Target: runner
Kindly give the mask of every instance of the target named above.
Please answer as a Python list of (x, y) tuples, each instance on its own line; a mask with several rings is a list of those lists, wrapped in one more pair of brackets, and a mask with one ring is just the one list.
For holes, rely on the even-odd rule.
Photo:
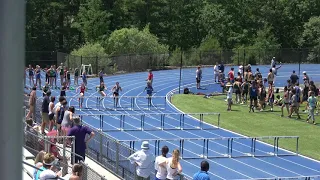
[(243, 65), (240, 65), (238, 68), (238, 74), (239, 72), (241, 76), (244, 72), (244, 68)]
[(119, 82), (116, 82), (115, 86), (112, 88), (114, 100), (114, 107), (117, 108), (119, 99), (119, 91), (122, 91), (122, 89), (119, 84)]
[(269, 87), (272, 86), (273, 86), (275, 76), (272, 69), (270, 69), (268, 74), (267, 79)]
[(104, 78), (103, 80), (104, 73), (102, 68), (99, 73), (99, 75), (100, 83), (104, 82)]
[(281, 113), (282, 111), (281, 117), (285, 116), (283, 114), (283, 108), (286, 107), (288, 115), (289, 115), (289, 106), (290, 98), (288, 88), (286, 85), (284, 88), (284, 90), (283, 103), (281, 107)]
[(153, 88), (151, 82), (148, 81), (147, 84), (146, 88), (145, 89), (145, 90), (147, 93), (148, 98), (147, 96), (148, 102), (148, 107), (151, 107), (151, 104), (152, 100), (151, 102), (152, 98)]
[(60, 92), (60, 96), (62, 97), (66, 97), (66, 91), (67, 89), (66, 82), (63, 82)]
[(82, 82), (81, 86), (76, 89), (76, 93), (77, 93), (79, 88), (80, 90), (80, 97), (79, 98), (80, 108), (82, 108), (84, 98), (84, 94), (86, 90), (85, 84), (83, 83)]
[(49, 69), (50, 69), (48, 65), (44, 70), (45, 74), (45, 82), (49, 82), (47, 83), (51, 82), (49, 80)]
[(28, 69), (27, 69), (29, 77), (29, 81), (30, 87), (33, 87), (35, 85), (34, 80), (34, 70), (32, 66), (30, 64)]
[[(197, 89), (200, 89), (200, 85), (202, 76), (202, 71), (200, 66), (198, 66), (196, 72), (196, 77)], [(152, 82), (151, 85), (152, 87)]]
[(243, 100), (241, 104), (247, 103), (247, 98), (249, 91), (249, 87), (250, 85), (246, 79), (245, 82), (241, 85), (242, 89), (242, 96)]
[(86, 72), (85, 70), (82, 74), (82, 78), (83, 82), (85, 85), (86, 87), (87, 85), (87, 77)]
[(218, 62), (216, 62), (216, 65), (214, 67), (214, 77), (216, 83), (217, 81), (217, 77), (219, 81), (219, 75)]
[[(237, 80), (239, 79), (236, 79), (233, 85), (233, 89), (236, 95), (236, 101), (234, 101), (238, 104), (240, 103), (241, 99), (241, 83)], [(230, 106), (230, 111), (231, 109), (231, 104)]]
[(268, 100), (271, 107), (270, 111), (273, 112), (274, 97), (274, 88), (271, 86), (269, 86), (268, 93)]
[(305, 71), (303, 71), (303, 79), (305, 84), (308, 83), (309, 85), (309, 79), (310, 81), (308, 74), (307, 76), (307, 72)]
[(52, 89), (53, 87), (54, 89), (54, 81), (55, 71), (52, 65), (49, 70), (49, 81)]
[(78, 68), (75, 68), (74, 77), (74, 85), (77, 86), (78, 86), (79, 70)]
[[(41, 90), (41, 70), (39, 65), (37, 65), (36, 68), (35, 72), (36, 78), (36, 86), (38, 86)], [(39, 87), (38, 85), (39, 83)]]
[(102, 81), (98, 87), (97, 85), (97, 88), (99, 92), (102, 97), (100, 100), (101, 102), (106, 96), (106, 95), (104, 91), (107, 89)]
[(151, 87), (153, 83), (153, 76), (154, 78), (152, 71), (153, 70), (149, 70), (149, 72), (147, 80), (148, 81), (151, 83)]
[(262, 81), (259, 85), (259, 89), (257, 90), (259, 90), (258, 94), (258, 98), (259, 102), (260, 111), (263, 111), (265, 107), (266, 92), (265, 87), (264, 88)]

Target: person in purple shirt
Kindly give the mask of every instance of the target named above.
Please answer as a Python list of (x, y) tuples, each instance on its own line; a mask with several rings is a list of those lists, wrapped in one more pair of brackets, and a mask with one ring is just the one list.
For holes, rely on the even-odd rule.
[(209, 167), (209, 163), (206, 161), (202, 161), (201, 164), (201, 170), (198, 172), (194, 174), (193, 179), (194, 180), (210, 180), (210, 178), (208, 174)]
[[(81, 156), (82, 157), (76, 156), (75, 158), (75, 162), (73, 163), (78, 163), (82, 160), (83, 162), (85, 159), (85, 152), (87, 145), (87, 144), (94, 136), (95, 135), (93, 131), (89, 128), (80, 124), (80, 118), (78, 117), (76, 117), (72, 120), (74, 121), (74, 125), (69, 131), (67, 135), (70, 136), (75, 136), (75, 152), (76, 154)], [(86, 140), (86, 135), (90, 135), (91, 136), (87, 139)]]

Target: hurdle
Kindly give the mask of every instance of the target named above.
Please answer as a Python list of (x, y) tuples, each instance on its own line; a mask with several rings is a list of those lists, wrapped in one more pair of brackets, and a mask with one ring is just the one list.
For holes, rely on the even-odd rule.
[[(76, 110), (80, 110), (82, 111), (86, 110), (103, 111), (140, 111), (161, 110), (165, 110), (167, 106), (167, 97), (165, 96), (152, 96), (151, 98), (147, 96), (119, 96), (118, 99), (118, 104), (116, 104), (116, 98), (112, 96), (104, 96), (106, 97), (98, 96), (84, 96), (83, 99), (83, 105), (81, 108), (79, 100), (80, 96), (76, 95), (78, 96), (68, 96), (64, 97), (66, 98), (68, 102), (68, 106), (72, 106), (76, 108)], [(39, 101), (43, 99), (43, 97), (38, 97)]]
[[(80, 115), (81, 121), (87, 122), (93, 120), (99, 121), (99, 129), (105, 132), (112, 131), (145, 131), (168, 130), (212, 130), (220, 128), (220, 113), (153, 113), (145, 114), (139, 113), (141, 114), (96, 114)], [(212, 125), (205, 122), (205, 119), (209, 119), (210, 118), (211, 122), (214, 121)]]
[[(230, 137), (208, 138), (190, 138), (158, 139), (152, 139), (130, 140), (120, 140), (119, 142), (128, 144), (130, 148), (135, 149), (137, 145), (141, 144), (143, 141), (147, 141), (154, 146), (154, 155), (160, 155), (162, 146), (167, 145), (171, 149), (180, 149), (180, 155), (182, 159), (197, 159), (201, 158), (205, 159), (220, 158), (231, 158), (254, 157), (270, 157), (275, 156), (279, 157), (286, 156), (293, 156), (298, 155), (298, 146), (299, 136), (264, 136), (262, 137)], [(291, 152), (284, 150), (280, 149), (278, 141), (282, 139), (291, 139), (297, 142), (296, 147), (296, 152)], [(270, 139), (274, 141), (273, 145), (268, 145), (263, 142), (266, 139)], [(264, 154), (256, 154), (257, 151), (262, 151)], [(250, 153), (242, 150), (244, 149), (248, 149)], [(261, 145), (259, 149), (257, 145)], [(246, 141), (251, 143), (244, 143)], [(244, 139), (245, 141), (239, 142)], [(199, 148), (195, 147), (199, 145)], [(270, 153), (269, 149), (272, 150)]]

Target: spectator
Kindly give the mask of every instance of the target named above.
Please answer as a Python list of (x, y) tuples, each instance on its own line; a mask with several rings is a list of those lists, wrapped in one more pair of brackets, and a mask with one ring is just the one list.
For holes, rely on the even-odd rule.
[(62, 133), (61, 128), (61, 124), (63, 120), (64, 114), (66, 110), (67, 102), (66, 100), (63, 100), (60, 104), (55, 111), (56, 115), (56, 123), (58, 134), (59, 135), (63, 134)]
[(154, 156), (149, 149), (149, 145), (148, 141), (143, 141), (141, 146), (141, 150), (135, 153), (128, 157), (128, 160), (132, 163), (130, 164), (135, 164), (136, 168), (137, 180), (150, 180), (150, 174), (151, 174), (154, 161)]
[(38, 128), (34, 127), (33, 126), (33, 121), (32, 119), (28, 119), (26, 120), (25, 135), (25, 142), (27, 147), (35, 147), (38, 143), (38, 133), (36, 129)]
[[(47, 153), (44, 151), (40, 151), (37, 155), (35, 159), (35, 162), (34, 163), (36, 168), (40, 169), (43, 165), (44, 155)], [(33, 178), (35, 179), (37, 174), (37, 171), (39, 170), (35, 169), (34, 170)]]
[(54, 124), (54, 106), (55, 98), (53, 95), (50, 99), (49, 108), (49, 121), (50, 119), (49, 131), (52, 131)]
[(50, 102), (49, 98), (51, 94), (51, 92), (49, 91), (47, 92), (46, 93), (42, 103), (42, 119), (41, 130), (42, 134), (45, 134), (45, 128), (46, 126), (49, 122), (49, 102)]
[(222, 61), (218, 67), (218, 70), (222, 72), (221, 73), (225, 74), (224, 73), (224, 65)]
[(293, 69), (293, 72), (290, 77), (290, 81), (292, 85), (296, 84), (298, 82), (299, 78)]
[[(70, 136), (75, 136), (75, 152), (76, 154), (82, 156), (80, 157), (76, 156), (75, 159), (75, 163), (77, 163), (81, 161), (82, 159), (84, 162), (85, 158), (85, 152), (87, 145), (87, 144), (94, 136), (95, 135), (93, 131), (87, 127), (80, 124), (80, 118), (78, 117), (76, 117), (72, 120), (74, 121), (74, 125), (69, 131), (67, 135)], [(87, 139), (86, 140), (86, 136), (87, 134), (91, 136)]]
[(232, 83), (233, 85), (235, 76), (234, 73), (234, 68), (232, 67), (228, 74), (228, 78), (229, 78), (231, 83)]
[(197, 89), (200, 89), (200, 85), (202, 77), (202, 73), (201, 66), (198, 66), (196, 72), (196, 77)]
[(176, 179), (178, 179), (178, 175), (182, 172), (182, 168), (180, 163), (179, 161), (180, 157), (180, 153), (178, 149), (174, 149), (176, 150), (173, 150), (172, 157), (167, 159), (166, 165), (167, 167), (167, 179), (171, 180)]
[(35, 179), (38, 180), (38, 179), (43, 180), (52, 179), (56, 178), (57, 179), (62, 174), (58, 171), (60, 170), (59, 164), (57, 159), (55, 159), (55, 156), (50, 153), (48, 153), (44, 155), (43, 166), (37, 172)]
[(194, 174), (193, 179), (194, 180), (210, 180), (210, 178), (208, 174), (209, 167), (209, 163), (208, 162), (204, 160), (204, 161), (201, 162), (201, 170), (198, 172)]
[(219, 81), (219, 68), (218, 70), (219, 66), (218, 68), (218, 62), (216, 62), (216, 65), (214, 67), (214, 77), (216, 83), (217, 81), (217, 77)]
[(66, 136), (69, 130), (73, 125), (73, 116), (75, 112), (75, 108), (72, 106), (66, 111), (65, 111), (61, 125), (62, 127), (62, 132), (63, 136)]
[(157, 158), (156, 156), (155, 163), (155, 169), (157, 173), (156, 174), (156, 180), (165, 180), (167, 176), (167, 171), (165, 166), (160, 166), (160, 164), (162, 164), (166, 162), (167, 158), (167, 156), (166, 158), (168, 151), (169, 153), (169, 148), (167, 146), (163, 146), (161, 151), (162, 153), (162, 155), (158, 156)]
[(29, 104), (29, 111), (26, 117), (26, 119), (29, 119), (31, 116), (34, 120), (35, 107), (36, 101), (36, 87), (35, 85), (32, 89), (31, 93), (30, 91)]
[(309, 84), (309, 76), (308, 76), (306, 71), (303, 71), (303, 79), (305, 84)]
[(72, 168), (72, 174), (67, 174), (66, 176), (62, 177), (67, 180), (67, 179), (70, 180), (80, 180), (82, 178), (83, 170), (83, 166), (79, 164), (74, 164)]

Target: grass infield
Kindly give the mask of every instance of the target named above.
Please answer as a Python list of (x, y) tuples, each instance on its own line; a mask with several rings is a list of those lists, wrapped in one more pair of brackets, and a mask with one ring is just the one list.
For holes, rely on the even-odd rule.
[[(299, 136), (299, 153), (306, 156), (319, 160), (320, 160), (320, 126), (319, 128), (320, 120), (320, 116), (315, 116), (317, 125), (310, 124), (306, 123), (307, 113), (300, 113), (302, 120), (296, 120), (295, 114), (291, 119), (286, 117), (289, 115), (284, 107), (284, 117), (280, 117), (281, 113), (280, 107), (274, 106), (273, 112), (270, 112), (270, 106), (266, 107), (265, 111), (261, 112), (257, 111), (249, 113), (249, 109), (247, 105), (236, 104), (232, 105), (232, 111), (227, 111), (227, 102), (225, 102), (226, 95), (210, 97), (212, 98), (203, 98), (203, 95), (189, 95), (179, 94), (172, 97), (172, 102), (177, 108), (186, 113), (217, 112), (221, 113), (221, 120), (220, 127), (248, 136), (254, 137), (261, 136)], [(291, 141), (283, 141), (280, 145), (281, 147), (295, 152), (296, 144)], [(204, 119), (207, 123), (215, 124), (216, 120), (209, 118)], [(300, 105), (300, 112), (305, 109), (305, 105)]]

